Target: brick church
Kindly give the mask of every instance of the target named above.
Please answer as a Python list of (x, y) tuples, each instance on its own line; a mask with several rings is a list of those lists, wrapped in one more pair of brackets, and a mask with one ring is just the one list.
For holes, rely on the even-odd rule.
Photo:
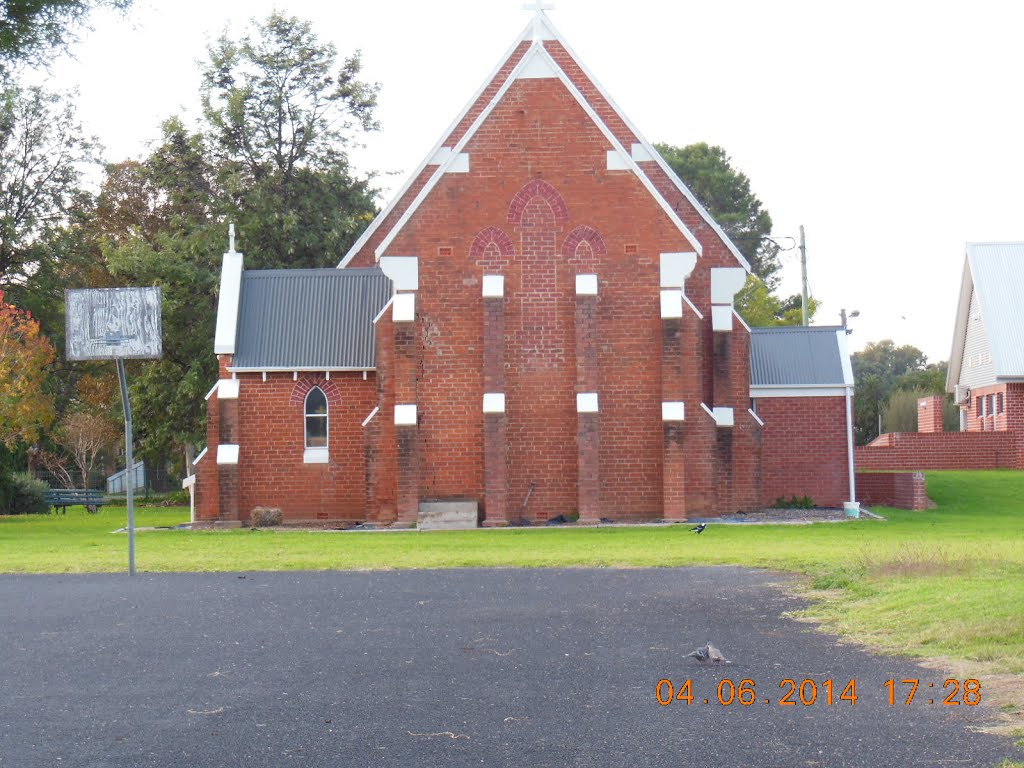
[(233, 245), (224, 258), (215, 343), (221, 375), (208, 396), (208, 446), (195, 465), (196, 521), (244, 523), (255, 506), (280, 507), (287, 520), (412, 525), (427, 502), (470, 503), (485, 527), (578, 516), (580, 522), (690, 519), (765, 507), (781, 496), (809, 496), (819, 505), (837, 506), (854, 498), (850, 406), (853, 382), (844, 329), (832, 327), (750, 329), (732, 307), (750, 269), (745, 258), (588, 71), (541, 10), (413, 175), (334, 269), (251, 271)]

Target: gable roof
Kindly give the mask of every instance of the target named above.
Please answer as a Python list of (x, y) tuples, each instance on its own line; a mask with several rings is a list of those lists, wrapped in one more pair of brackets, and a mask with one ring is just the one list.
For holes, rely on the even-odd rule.
[(243, 272), (235, 355), (230, 371), (304, 370), (366, 370), (375, 368), (374, 318), (391, 297), (391, 281), (377, 268), (340, 270), (326, 269), (251, 270)]
[(605, 136), (612, 150), (618, 154), (623, 168), (633, 172), (697, 252), (701, 254), (702, 246), (677, 211), (679, 205), (668, 198), (670, 189), (682, 197), (700, 220), (712, 230), (741, 265), (750, 272), (749, 263), (682, 181), (674, 174), (650, 143), (644, 139), (579, 60), (543, 11), (539, 10), (488, 78), (406, 183), (375, 219), (338, 265), (343, 268), (368, 247), (373, 247), (375, 259), (380, 257), (400, 230), (442, 177), (458, 160), (460, 152), (514, 81), (520, 77), (555, 77), (559, 79)]
[(750, 329), (750, 364), (751, 388), (836, 388), (853, 386), (854, 381), (846, 343), (845, 329), (840, 326), (783, 326)]
[(1024, 242), (990, 242), (986, 243), (967, 243), (964, 267), (946, 383), (947, 391), (953, 391), (954, 385), (960, 380), (972, 295), (976, 292), (982, 323), (992, 356), (993, 367), (997, 381), (1024, 379)]

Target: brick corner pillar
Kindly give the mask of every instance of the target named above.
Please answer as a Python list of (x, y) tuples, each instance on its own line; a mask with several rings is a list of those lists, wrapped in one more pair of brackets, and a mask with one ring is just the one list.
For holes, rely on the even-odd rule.
[(379, 480), (379, 458), (381, 431), (380, 426), (382, 417), (378, 405), (371, 413), (363, 423), (364, 479), (364, 496), (365, 512), (364, 516), (367, 520), (375, 518), (378, 514), (377, 497), (377, 487)]
[(505, 407), (505, 353), (505, 322), (504, 277), (499, 275), (484, 275), (482, 283), (482, 296), (484, 305), (483, 356), (484, 391), (483, 397), (485, 490), (483, 526), (488, 527), (501, 527), (510, 525), (508, 501), (508, 462), (507, 417)]
[(219, 490), (218, 521), (237, 521), (241, 519), (240, 478), (239, 467), (240, 433), (238, 401), (241, 383), (236, 379), (220, 379), (213, 397), (217, 397), (219, 408), (218, 428), (219, 439), (215, 448)]
[(661, 296), (662, 350), (661, 367), (662, 375), (661, 388), (663, 444), (662, 467), (662, 517), (667, 521), (682, 522), (687, 519), (686, 496), (686, 466), (684, 444), (684, 424), (685, 416), (684, 393), (683, 294), (681, 289), (662, 289)]
[(207, 399), (207, 440), (205, 452), (200, 454), (194, 462), (196, 478), (196, 483), (194, 487), (196, 516), (196, 521), (209, 522), (218, 519), (220, 506), (219, 473), (215, 458), (220, 439), (220, 408), (219, 399), (213, 396), (216, 391), (216, 386)]
[(598, 279), (596, 274), (578, 274), (576, 278), (576, 308), (575, 319), (576, 345), (577, 443), (578, 447), (577, 470), (577, 489), (579, 522), (585, 524), (597, 524), (601, 518), (600, 495), (600, 421), (598, 397), (599, 381), (598, 361), (599, 345), (598, 312)]
[(396, 523), (400, 525), (413, 525), (419, 518), (419, 475), (420, 467), (418, 423), (423, 414), (419, 413), (416, 402), (419, 364), (419, 345), (416, 332), (416, 295), (412, 293), (397, 293), (394, 298), (392, 306), (392, 320), (394, 328), (394, 382), (395, 402), (393, 415), (396, 434), (397, 484)]
[(925, 433), (943, 433), (943, 413), (944, 397), (940, 395), (933, 395), (917, 399), (917, 416), (918, 432)]
[(711, 268), (712, 327), (713, 335), (712, 364), (713, 378), (713, 404), (712, 413), (717, 428), (715, 453), (717, 466), (716, 477), (717, 514), (728, 514), (737, 511), (736, 496), (737, 465), (734, 447), (737, 403), (734, 382), (734, 371), (735, 355), (739, 350), (734, 350), (734, 296), (744, 285), (747, 273), (741, 267)]
[(692, 360), (699, 357), (696, 349), (687, 351), (683, 319), (685, 283), (696, 263), (696, 253), (660, 253), (660, 306), (662, 350), (661, 357), (662, 447), (662, 518), (673, 523), (687, 520), (687, 469), (685, 443), (685, 400), (698, 394), (691, 391), (697, 384), (696, 367), (691, 364), (688, 371), (684, 358)]
[(680, 401), (662, 401), (663, 443), (663, 518), (670, 522), (683, 522), (687, 521), (686, 486), (685, 480), (686, 468), (684, 445), (684, 403)]

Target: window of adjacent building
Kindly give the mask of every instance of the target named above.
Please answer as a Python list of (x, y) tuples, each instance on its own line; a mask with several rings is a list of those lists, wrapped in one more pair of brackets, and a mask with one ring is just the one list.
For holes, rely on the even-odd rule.
[(319, 387), (313, 387), (306, 396), (304, 411), (305, 435), (305, 447), (304, 462), (309, 463), (326, 463), (328, 459), (328, 406), (325, 394)]
[(975, 408), (976, 410), (976, 416), (980, 417), (984, 416), (984, 410), (985, 396), (980, 396), (976, 398)]
[(988, 410), (988, 415), (994, 415), (996, 411), (995, 410), (995, 402), (996, 398), (994, 393), (989, 395)]
[(1004, 411), (1004, 396), (1001, 392), (997, 394), (996, 403), (997, 409), (996, 413), (1002, 414)]

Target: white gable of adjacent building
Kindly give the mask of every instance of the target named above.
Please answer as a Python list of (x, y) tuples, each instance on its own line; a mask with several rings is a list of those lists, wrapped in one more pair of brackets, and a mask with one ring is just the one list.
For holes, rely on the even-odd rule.
[(968, 317), (960, 375), (958, 383), (969, 388), (981, 387), (995, 383), (995, 370), (990, 345), (986, 334), (976, 288), (972, 293)]
[(998, 243), (968, 243), (947, 380), (947, 391), (953, 391), (955, 385), (974, 387), (1009, 381), (1024, 381), (1024, 249), (1024, 242), (1002, 242)]

